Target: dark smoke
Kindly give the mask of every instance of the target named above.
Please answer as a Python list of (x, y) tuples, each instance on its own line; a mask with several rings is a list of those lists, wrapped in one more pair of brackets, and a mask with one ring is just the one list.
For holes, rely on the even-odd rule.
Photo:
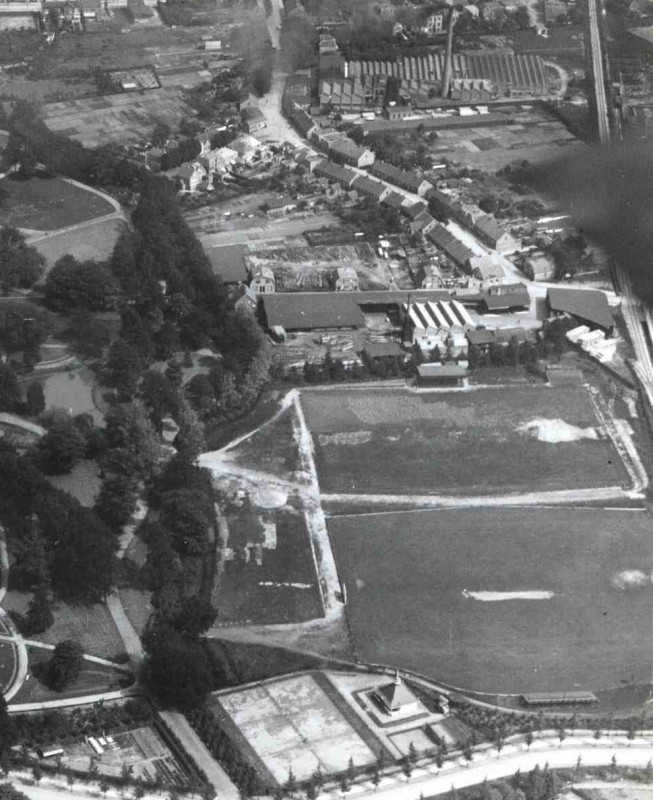
[(609, 149), (593, 149), (556, 162), (531, 168), (526, 179), (533, 187), (557, 200), (561, 208), (573, 216), (577, 224), (588, 237), (600, 243), (622, 268), (631, 275), (634, 287), (643, 300), (653, 303), (653, 147), (638, 146), (621, 146)]

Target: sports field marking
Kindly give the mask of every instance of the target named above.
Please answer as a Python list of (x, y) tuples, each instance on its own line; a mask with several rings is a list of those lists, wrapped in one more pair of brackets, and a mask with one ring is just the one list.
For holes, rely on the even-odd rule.
[(530, 601), (537, 600), (547, 600), (551, 599), (555, 596), (555, 592), (543, 590), (521, 591), (510, 592), (488, 591), (470, 591), (463, 589), (462, 594), (465, 598), (469, 598), (483, 602), (496, 602), (514, 600), (526, 600)]

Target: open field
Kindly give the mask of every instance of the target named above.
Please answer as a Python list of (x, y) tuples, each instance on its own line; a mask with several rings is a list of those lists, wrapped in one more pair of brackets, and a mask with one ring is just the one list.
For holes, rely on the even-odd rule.
[[(305, 621), (323, 616), (316, 573), (311, 551), (309, 535), (303, 515), (279, 512), (274, 515), (273, 523), (276, 527), (276, 541), (273, 548), (263, 547), (261, 566), (254, 563), (252, 558), (247, 565), (238, 557), (228, 564), (221, 579), (216, 605), (219, 610), (218, 623), (235, 621), (268, 624)], [(233, 514), (228, 517), (230, 529), (229, 547), (241, 549), (246, 543), (246, 532), (236, 527), (237, 515)]]
[(455, 510), (342, 517), (328, 520), (340, 576), (348, 589), (348, 615), (359, 657), (367, 661), (409, 668), (459, 687), (492, 693), (607, 688), (629, 682), (649, 683), (652, 652), (653, 622), (649, 609), (653, 599), (651, 518), (646, 511), (579, 508), (487, 508), (483, 510)]
[(271, 241), (283, 242), (290, 237), (301, 235), (304, 231), (322, 227), (339, 226), (341, 221), (329, 211), (319, 212), (303, 212), (286, 218), (268, 219), (256, 215), (254, 219), (230, 220), (226, 221), (213, 217), (191, 218), (188, 223), (205, 248), (223, 246), (231, 244), (244, 244)]
[(49, 231), (78, 224), (111, 213), (114, 209), (108, 202), (98, 195), (71, 184), (59, 178), (34, 177), (27, 179), (14, 176), (0, 180), (0, 189), (8, 195), (0, 203), (0, 223), (20, 228)]
[(90, 259), (101, 261), (108, 259), (112, 252), (115, 244), (126, 224), (122, 219), (116, 217), (84, 225), (77, 230), (65, 231), (61, 233), (54, 233), (30, 242), (46, 259), (46, 273), (62, 255), (70, 254), (79, 260), (86, 260)]
[(293, 423), (295, 414), (293, 408), (288, 408), (271, 422), (257, 429), (254, 433), (239, 444), (229, 452), (230, 459), (240, 467), (255, 469), (266, 471), (278, 476), (294, 478), (294, 473), (299, 467), (297, 444), (294, 438)]
[(162, 88), (141, 92), (116, 94), (49, 104), (43, 106), (43, 117), (49, 129), (64, 134), (78, 141), (87, 147), (92, 148), (110, 143), (129, 144), (148, 138), (157, 122), (164, 122), (175, 130), (182, 119), (193, 117), (193, 112), (185, 102), (183, 90)]
[[(610, 440), (606, 438), (596, 418), (586, 387), (579, 385), (559, 387), (531, 386), (485, 388), (467, 392), (440, 392), (423, 395), (407, 395), (405, 391), (356, 391), (302, 392), (302, 403), (315, 445), (317, 466), (321, 489), (326, 493), (458, 494), (463, 495), (537, 491), (622, 485), (628, 483), (627, 474)], [(563, 423), (574, 441), (547, 442), (536, 437), (532, 426)]]
[[(113, 669), (107, 666), (85, 661), (81, 672), (76, 680), (66, 687), (63, 696), (68, 697), (75, 697), (117, 690), (122, 687), (129, 684), (132, 680), (127, 673)], [(42, 676), (52, 655), (50, 650), (41, 648), (29, 647), (28, 652), (29, 679), (24, 683), (11, 702), (15, 704), (42, 702), (56, 700), (62, 698), (62, 693), (48, 688), (42, 681)]]
[[(35, 640), (54, 645), (65, 639), (75, 639), (79, 641), (85, 653), (112, 660), (124, 652), (124, 645), (105, 605), (97, 604), (87, 606), (56, 603), (54, 610), (54, 625), (45, 632), (31, 637)], [(20, 616), (26, 613), (30, 598), (30, 594), (11, 590), (6, 594), (3, 606), (8, 612)]]
[[(414, 131), (397, 129), (391, 130), (407, 158), (419, 147), (426, 147), (430, 156), (437, 160), (443, 157), (491, 172), (513, 163), (526, 159), (533, 163), (543, 162), (569, 154), (570, 148), (583, 146), (561, 121), (539, 106), (526, 109), (492, 109), (495, 114), (505, 113), (506, 123), (488, 125), (483, 123), (483, 116), (467, 118), (465, 127), (437, 127), (433, 120), (433, 128), (427, 123), (425, 131), (417, 138)], [(374, 131), (377, 126), (380, 131), (391, 123), (376, 121), (362, 124), (363, 129)]]
[(280, 784), (285, 783), (290, 767), (299, 781), (310, 777), (318, 766), (325, 775), (345, 771), (351, 756), (357, 766), (373, 763), (378, 758), (371, 733), (364, 740), (343, 712), (344, 703), (335, 704), (317, 679), (322, 676), (305, 675), (214, 696), (211, 701), (215, 712), (222, 719), (227, 715), (264, 769)]

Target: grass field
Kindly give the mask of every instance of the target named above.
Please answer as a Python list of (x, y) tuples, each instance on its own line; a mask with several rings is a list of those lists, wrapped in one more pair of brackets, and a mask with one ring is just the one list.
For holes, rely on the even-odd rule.
[[(599, 690), (634, 682), (649, 683), (653, 654), (653, 619), (650, 610), (653, 599), (653, 541), (650, 515), (644, 511), (594, 509), (536, 508), (510, 509), (488, 508), (481, 510), (453, 510), (331, 518), (329, 526), (339, 572), (348, 589), (348, 615), (356, 647), (362, 660), (413, 669), (456, 686), (491, 693), (582, 689)], [(550, 599), (519, 599), (498, 595), (465, 595), (486, 592), (502, 593), (550, 591)]]
[[(309, 536), (303, 516), (280, 512), (275, 515), (277, 541), (275, 549), (263, 549), (263, 564), (259, 567), (252, 561), (248, 564), (235, 560), (227, 564), (220, 585), (219, 594), (216, 603), (219, 611), (218, 622), (236, 621), (269, 624), (304, 621), (322, 616), (323, 612), (310, 545)], [(240, 541), (230, 535), (230, 547), (245, 546), (246, 541)]]
[(63, 693), (51, 690), (42, 681), (43, 672), (52, 655), (51, 651), (46, 649), (30, 647), (28, 650), (29, 678), (23, 685), (12, 701), (17, 704), (42, 702), (59, 699), (63, 696), (68, 697), (74, 697), (116, 690), (130, 682), (129, 675), (106, 666), (85, 661), (84, 666), (79, 676), (72, 684), (68, 685)]
[[(111, 660), (125, 652), (122, 640), (106, 606), (97, 603), (89, 606), (57, 603), (54, 610), (54, 625), (42, 634), (34, 635), (30, 637), (47, 644), (56, 644), (62, 640), (71, 638), (79, 641), (85, 653)], [(18, 618), (26, 613), (31, 595), (10, 589), (6, 594), (3, 607)]]
[(257, 430), (230, 452), (233, 461), (240, 466), (269, 472), (274, 475), (290, 477), (299, 467), (297, 448), (293, 433), (294, 408), (288, 408), (270, 423)]
[(568, 489), (627, 484), (627, 474), (609, 439), (597, 432), (598, 438), (552, 444), (540, 441), (523, 427), (537, 419), (560, 420), (582, 430), (599, 426), (586, 389), (580, 385), (560, 387), (517, 386), (425, 395), (408, 395), (403, 391), (357, 391), (303, 392), (302, 403), (315, 443), (317, 468), (323, 493), (435, 493), (471, 494)]
[(114, 207), (98, 195), (75, 186), (59, 178), (34, 177), (27, 179), (13, 176), (0, 180), (0, 188), (8, 194), (0, 203), (0, 223), (20, 228), (49, 231), (85, 222), (112, 212)]
[(118, 238), (125, 228), (126, 223), (121, 219), (116, 217), (87, 225), (78, 230), (68, 231), (53, 234), (30, 243), (44, 256), (46, 263), (46, 273), (62, 255), (70, 254), (79, 260), (93, 259), (99, 261), (108, 259)]
[(375, 750), (366, 743), (313, 675), (305, 675), (225, 694), (213, 698), (212, 702), (222, 713), (226, 713), (266, 768), (280, 784), (285, 783), (290, 767), (299, 781), (308, 779), (319, 766), (325, 775), (345, 771), (351, 757), (357, 766), (374, 763), (377, 756)]

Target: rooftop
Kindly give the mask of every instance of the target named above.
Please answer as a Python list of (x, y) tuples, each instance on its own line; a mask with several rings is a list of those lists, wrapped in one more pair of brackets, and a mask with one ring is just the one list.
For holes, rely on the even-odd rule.
[(547, 298), (550, 309), (555, 312), (567, 313), (578, 318), (592, 323), (606, 330), (613, 327), (614, 321), (607, 298), (604, 292), (595, 290), (553, 288), (548, 290)]

